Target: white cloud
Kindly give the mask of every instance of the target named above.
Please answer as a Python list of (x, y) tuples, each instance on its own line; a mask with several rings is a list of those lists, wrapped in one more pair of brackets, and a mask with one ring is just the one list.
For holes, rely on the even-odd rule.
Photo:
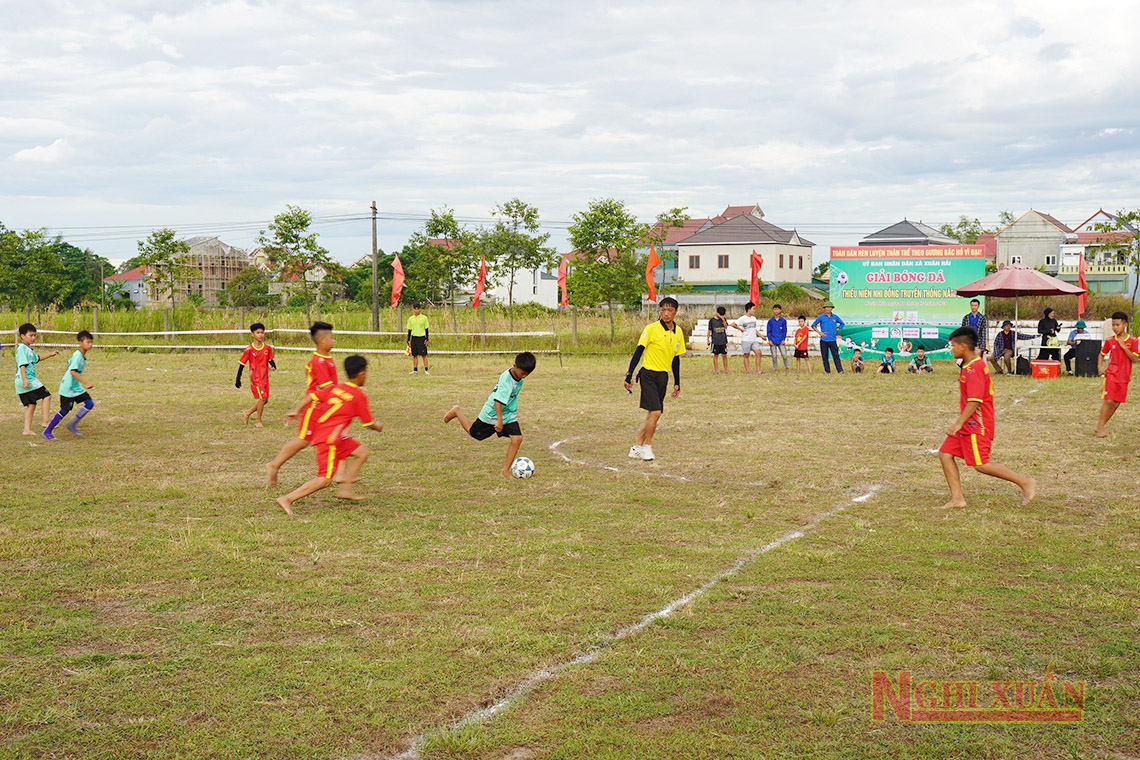
[(48, 145), (43, 145), (18, 151), (11, 156), (12, 160), (17, 162), (38, 163), (57, 163), (68, 158), (72, 152), (64, 138), (58, 138)]

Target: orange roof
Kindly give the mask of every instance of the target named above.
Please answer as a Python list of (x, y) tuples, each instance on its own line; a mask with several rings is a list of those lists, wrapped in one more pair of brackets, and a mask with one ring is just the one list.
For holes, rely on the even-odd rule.
[(1048, 222), (1062, 231), (1071, 233), (1074, 231), (1063, 223), (1058, 220), (1054, 217), (1048, 214), (1034, 210), (1035, 213)]
[(1077, 243), (1084, 245), (1094, 245), (1109, 242), (1123, 241), (1130, 240), (1135, 234), (1125, 230), (1118, 230), (1106, 232), (1097, 231), (1087, 232), (1077, 232)]
[[(672, 245), (691, 236), (699, 231), (712, 221), (706, 218), (686, 220), (681, 227), (669, 226), (666, 230), (666, 235), (662, 245)], [(661, 230), (663, 223), (659, 222), (651, 227), (651, 232), (657, 232)]]
[(118, 273), (104, 278), (104, 281), (112, 281), (121, 282), (142, 280), (150, 271), (150, 267), (141, 266), (122, 273)]
[(729, 206), (722, 212), (721, 216), (728, 218), (744, 214), (749, 214), (756, 208), (756, 204), (751, 205), (733, 206)]
[(429, 238), (428, 242), (441, 248), (448, 251), (452, 250), (462, 245), (461, 241), (444, 238)]

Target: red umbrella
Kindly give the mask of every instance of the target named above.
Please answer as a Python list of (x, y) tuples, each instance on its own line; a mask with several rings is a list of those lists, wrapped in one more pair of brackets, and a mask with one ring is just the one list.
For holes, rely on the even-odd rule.
[[(988, 276), (957, 289), (957, 295), (963, 297), (972, 297), (982, 295), (993, 297), (1012, 297), (1016, 299), (1022, 295), (1080, 295), (1087, 290), (1021, 264), (1011, 264)], [(1015, 319), (1017, 319), (1017, 303), (1015, 299)]]

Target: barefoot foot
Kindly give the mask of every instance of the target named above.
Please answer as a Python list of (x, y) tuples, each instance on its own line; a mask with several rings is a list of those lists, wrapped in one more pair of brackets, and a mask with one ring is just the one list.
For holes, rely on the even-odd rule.
[(1105, 429), (1101, 428), (1097, 428), (1095, 431), (1095, 436), (1099, 438), (1106, 438), (1108, 435)]
[(278, 482), (277, 476), (278, 472), (278, 468), (271, 463), (266, 465), (267, 482), (269, 486), (276, 486)]
[(258, 420), (257, 422), (256, 420), (255, 427), (258, 428), (264, 428), (264, 425), (262, 421)]
[(243, 415), (243, 424), (248, 426), (251, 413), (251, 412), (246, 411)]
[(335, 498), (356, 502), (363, 501), (365, 497), (357, 494), (351, 489), (340, 489), (335, 494)]
[(967, 505), (964, 499), (962, 500), (956, 500), (952, 499), (945, 504), (941, 506), (942, 509), (950, 509), (965, 508)]
[(294, 514), (291, 508), (291, 502), (285, 497), (281, 497), (276, 500), (277, 503), (288, 515), (293, 516)]
[(461, 408), (457, 405), (451, 408), (444, 416), (443, 421), (447, 423), (456, 418), (460, 409)]
[(1029, 504), (1036, 495), (1036, 483), (1035, 479), (1030, 478), (1027, 483), (1022, 489), (1023, 493), (1023, 500), (1021, 506), (1025, 506)]

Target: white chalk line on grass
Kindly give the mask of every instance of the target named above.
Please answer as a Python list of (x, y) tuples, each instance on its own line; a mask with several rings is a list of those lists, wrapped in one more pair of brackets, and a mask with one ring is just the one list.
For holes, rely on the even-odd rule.
[[(576, 657), (562, 663), (546, 667), (528, 676), (503, 697), (487, 707), (472, 711), (446, 726), (420, 735), (413, 739), (405, 751), (396, 755), (388, 756), (387, 760), (419, 760), (421, 750), (429, 739), (446, 735), (491, 720), (518, 700), (526, 696), (542, 683), (553, 680), (569, 669), (594, 662), (601, 653), (615, 644), (642, 631), (657, 621), (668, 617), (681, 608), (691, 603), (725, 580), (736, 575), (761, 556), (806, 535), (826, 520), (844, 511), (852, 504), (858, 504), (870, 500), (883, 486), (872, 485), (866, 492), (817, 517), (798, 529), (788, 532), (761, 546), (753, 548), (740, 557), (732, 566), (711, 576), (705, 583), (661, 608), (646, 615), (637, 622), (620, 629), (609, 636), (607, 641)], [(375, 756), (355, 755), (360, 760)]]
[[(551, 452), (562, 458), (565, 462), (594, 468), (617, 473), (628, 473), (642, 475), (646, 477), (654, 477), (670, 479), (686, 482), (698, 482), (702, 479), (651, 470), (639, 469), (592, 463), (585, 460), (572, 458), (558, 448), (564, 444), (584, 436), (575, 436), (554, 442), (548, 447)], [(771, 484), (766, 482), (738, 482), (735, 484), (744, 486), (763, 487)]]

